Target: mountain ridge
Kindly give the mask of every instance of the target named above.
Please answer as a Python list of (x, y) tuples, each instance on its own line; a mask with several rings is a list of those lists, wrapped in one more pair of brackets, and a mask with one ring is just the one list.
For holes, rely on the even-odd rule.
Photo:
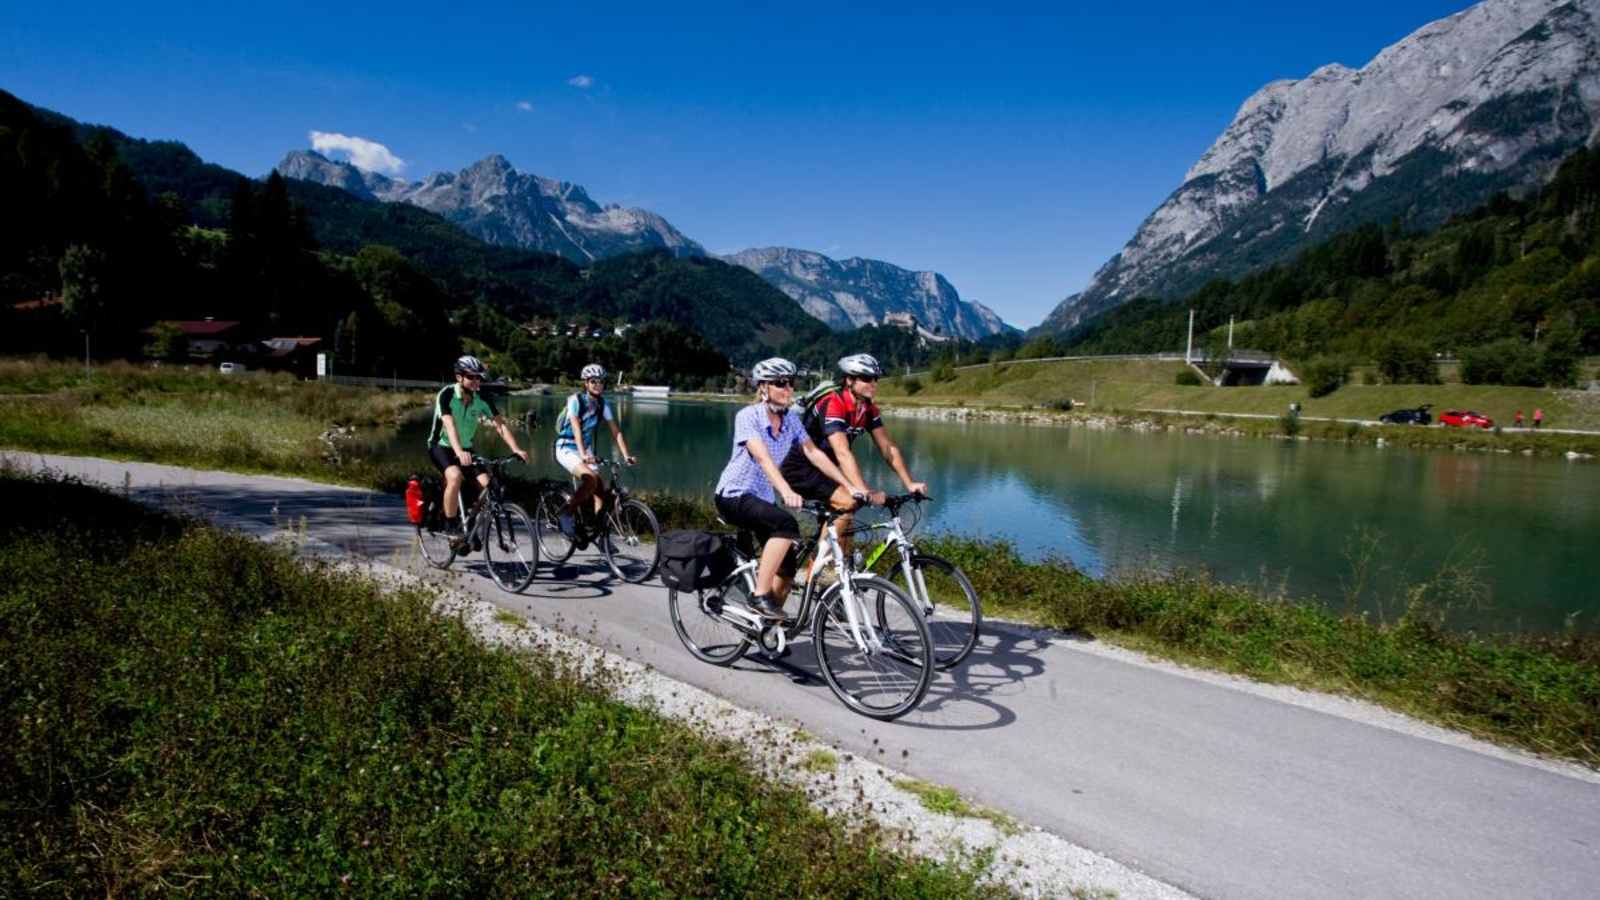
[(836, 260), (818, 252), (786, 247), (759, 247), (721, 256), (724, 260), (755, 272), (836, 331), (884, 323), (886, 315), (910, 312), (919, 322), (944, 334), (975, 340), (1017, 329), (1004, 323), (997, 314), (979, 302), (962, 299), (952, 284), (937, 272), (909, 270), (887, 262), (859, 257)]
[(1064, 331), (1138, 296), (1172, 298), (1193, 291), (1214, 277), (1233, 277), (1291, 257), (1306, 246), (1363, 223), (1397, 221), (1409, 228), (1430, 228), (1504, 190), (1523, 191), (1543, 183), (1567, 153), (1595, 142), (1600, 97), (1600, 0), (1489, 0), (1424, 26), (1381, 51), (1361, 70), (1328, 63), (1304, 78), (1271, 81), (1245, 100), (1226, 130), (1187, 172), (1183, 182), (1142, 224), (1125, 246), (1098, 270), (1087, 287), (1063, 300), (1036, 331)]

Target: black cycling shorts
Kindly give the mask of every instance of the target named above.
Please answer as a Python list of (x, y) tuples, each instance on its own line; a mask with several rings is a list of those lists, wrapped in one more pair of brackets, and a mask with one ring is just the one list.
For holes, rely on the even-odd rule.
[[(429, 448), (429, 458), (438, 470), (442, 473), (451, 466), (461, 466), (456, 452), (446, 445), (435, 444)], [(473, 467), (464, 467), (468, 469)]]
[[(773, 536), (799, 542), (801, 536), (797, 521), (791, 513), (775, 504), (749, 494), (732, 496), (717, 495), (714, 499), (714, 504), (720, 516), (734, 527), (750, 531), (761, 547)], [(778, 569), (778, 575), (786, 577), (792, 576), (797, 570), (795, 549), (793, 546)]]
[(797, 443), (789, 452), (781, 464), (780, 471), (784, 479), (796, 493), (807, 499), (822, 502), (828, 502), (839, 485), (813, 465)]

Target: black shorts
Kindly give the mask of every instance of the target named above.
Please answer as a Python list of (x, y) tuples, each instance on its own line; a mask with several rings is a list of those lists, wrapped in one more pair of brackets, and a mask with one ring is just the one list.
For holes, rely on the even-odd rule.
[[(429, 448), (429, 459), (441, 473), (451, 466), (461, 466), (456, 453), (451, 449), (444, 445), (435, 444)], [(464, 467), (464, 474), (475, 467)]]
[(793, 490), (804, 498), (820, 502), (828, 502), (839, 485), (813, 465), (799, 446), (795, 445), (781, 463), (780, 473)]
[[(732, 496), (717, 495), (714, 499), (715, 507), (722, 518), (734, 527), (752, 532), (758, 544), (757, 551), (771, 538), (776, 537), (799, 542), (801, 536), (797, 521), (791, 513), (775, 504), (748, 494)], [(797, 569), (795, 549), (793, 546), (779, 568), (778, 574), (785, 577), (792, 576)]]

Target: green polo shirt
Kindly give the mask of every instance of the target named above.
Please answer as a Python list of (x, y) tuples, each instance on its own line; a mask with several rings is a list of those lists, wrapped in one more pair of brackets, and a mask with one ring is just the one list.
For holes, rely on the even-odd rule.
[(436, 445), (451, 448), (449, 437), (444, 427), (443, 416), (452, 416), (462, 446), (458, 449), (472, 450), (479, 424), (490, 423), (500, 414), (492, 402), (480, 391), (473, 393), (470, 402), (463, 401), (463, 392), (458, 384), (447, 385), (438, 392), (435, 399), (432, 424), (426, 446), (430, 448)]

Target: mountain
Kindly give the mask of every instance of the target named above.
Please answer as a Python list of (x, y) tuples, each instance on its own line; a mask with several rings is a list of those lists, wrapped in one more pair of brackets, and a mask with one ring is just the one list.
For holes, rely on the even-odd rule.
[(1395, 221), (1409, 229), (1428, 229), (1502, 191), (1524, 192), (1546, 180), (1563, 157), (1594, 142), (1600, 99), (1600, 0), (1490, 0), (1432, 23), (1385, 49), (1359, 71), (1329, 63), (1302, 79), (1271, 82), (1244, 103), (1225, 132), (1188, 172), (1182, 185), (1144, 221), (1131, 240), (1097, 272), (1086, 289), (1065, 299), (1040, 326), (1040, 331), (1064, 331), (1138, 296), (1173, 298), (1191, 292), (1213, 278), (1236, 276), (1284, 260), (1334, 234), (1366, 223)]
[(312, 151), (292, 151), (275, 168), (283, 176), (343, 189), (363, 199), (411, 204), (437, 214), (490, 243), (558, 254), (580, 264), (619, 255), (658, 250), (682, 257), (706, 255), (702, 246), (683, 235), (662, 217), (647, 210), (597, 205), (581, 186), (518, 172), (505, 157), (494, 154), (457, 173), (438, 172), (418, 182), (406, 182), (363, 170)]
[(800, 304), (807, 312), (837, 331), (883, 323), (887, 314), (910, 313), (927, 329), (973, 340), (1014, 330), (983, 304), (962, 300), (954, 287), (936, 272), (913, 272), (885, 262), (852, 257), (840, 262), (818, 253), (790, 248), (773, 247), (744, 250), (721, 258), (751, 270)]

